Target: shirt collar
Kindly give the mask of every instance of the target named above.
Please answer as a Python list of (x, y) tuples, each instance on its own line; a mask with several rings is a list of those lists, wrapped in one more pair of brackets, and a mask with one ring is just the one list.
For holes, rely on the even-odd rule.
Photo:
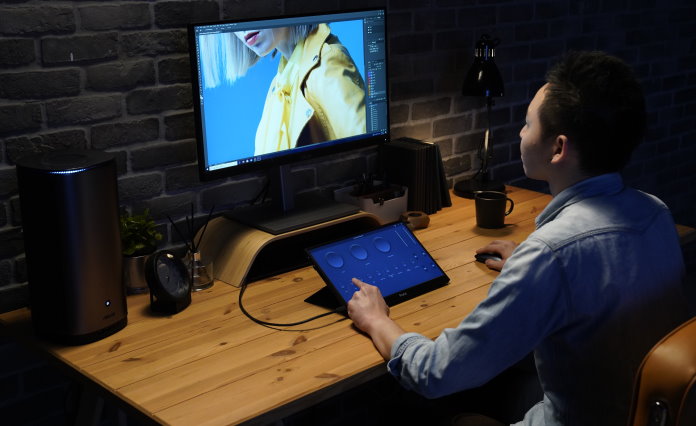
[(589, 178), (581, 181), (565, 189), (555, 196), (542, 212), (536, 219), (536, 227), (539, 228), (556, 217), (564, 208), (568, 206), (588, 198), (599, 196), (616, 194), (621, 191), (624, 187), (623, 179), (619, 173), (610, 173)]

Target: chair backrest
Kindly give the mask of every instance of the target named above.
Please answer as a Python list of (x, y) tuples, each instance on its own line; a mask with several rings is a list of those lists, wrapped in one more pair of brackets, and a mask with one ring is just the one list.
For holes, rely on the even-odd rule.
[(644, 359), (636, 375), (630, 421), (628, 426), (696, 426), (696, 317), (676, 328), (654, 346)]

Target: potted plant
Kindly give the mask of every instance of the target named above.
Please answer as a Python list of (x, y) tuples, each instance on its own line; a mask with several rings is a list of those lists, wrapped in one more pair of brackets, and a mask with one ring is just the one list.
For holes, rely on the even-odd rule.
[(145, 263), (149, 255), (155, 252), (159, 242), (162, 238), (162, 234), (157, 231), (155, 222), (151, 217), (148, 208), (143, 213), (138, 215), (125, 212), (120, 216), (120, 227), (122, 244), (123, 262), (123, 280), (127, 294), (135, 294), (146, 293), (148, 289), (147, 283), (145, 277)]

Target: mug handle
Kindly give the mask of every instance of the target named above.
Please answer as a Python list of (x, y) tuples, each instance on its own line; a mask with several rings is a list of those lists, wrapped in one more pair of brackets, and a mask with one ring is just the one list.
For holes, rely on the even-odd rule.
[(510, 206), (508, 210), (506, 210), (505, 215), (506, 216), (507, 216), (513, 211), (514, 207), (514, 202), (512, 199), (508, 198), (505, 199), (510, 202)]

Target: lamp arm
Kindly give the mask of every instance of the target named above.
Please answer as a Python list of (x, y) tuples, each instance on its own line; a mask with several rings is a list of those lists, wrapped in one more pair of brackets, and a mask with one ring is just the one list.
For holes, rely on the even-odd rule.
[(492, 140), (491, 135), (491, 115), (493, 100), (491, 96), (486, 96), (487, 110), (487, 122), (486, 129), (484, 135), (483, 145), (480, 152), (481, 166), (480, 172), (483, 178), (486, 179), (488, 174), (488, 167), (489, 161), (492, 155), (491, 150), (491, 144)]

